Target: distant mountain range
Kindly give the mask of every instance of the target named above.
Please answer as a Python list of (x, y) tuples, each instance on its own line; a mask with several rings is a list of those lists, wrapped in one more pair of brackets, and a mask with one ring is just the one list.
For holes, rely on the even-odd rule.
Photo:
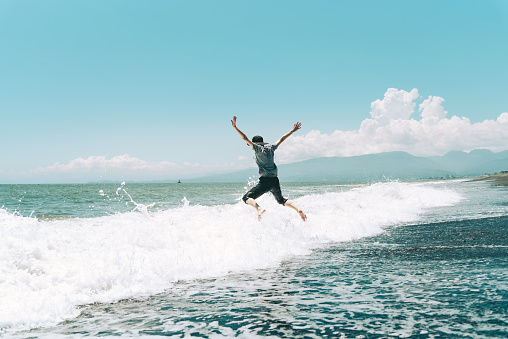
[[(350, 157), (340, 157), (318, 158), (289, 164), (279, 165), (279, 178), (284, 181), (328, 181), (351, 182), (376, 181), (390, 179), (410, 180), (467, 177), (479, 176), (508, 170), (508, 151), (494, 153), (488, 150), (480, 149), (469, 152), (452, 151), (443, 156), (423, 157), (417, 157), (405, 152), (391, 152)], [(232, 173), (209, 176), (188, 180), (186, 182), (245, 182), (250, 177), (257, 178), (257, 168), (252, 168)]]

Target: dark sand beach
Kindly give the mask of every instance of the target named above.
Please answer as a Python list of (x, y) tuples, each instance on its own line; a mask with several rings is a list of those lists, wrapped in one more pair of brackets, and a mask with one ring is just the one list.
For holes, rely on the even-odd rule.
[(491, 181), (494, 185), (501, 186), (508, 186), (508, 171), (506, 171), (501, 173), (489, 175), (484, 177), (473, 179), (469, 181)]

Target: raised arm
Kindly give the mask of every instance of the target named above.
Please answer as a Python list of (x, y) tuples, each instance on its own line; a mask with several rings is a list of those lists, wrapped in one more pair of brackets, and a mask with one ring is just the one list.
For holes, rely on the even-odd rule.
[(244, 141), (251, 147), (253, 146), (253, 144), (251, 140), (240, 130), (237, 128), (236, 123), (237, 118), (235, 115), (231, 121), (233, 127), (239, 134)]
[(301, 123), (299, 122), (297, 122), (293, 127), (291, 131), (282, 136), (276, 143), (275, 145), (279, 146), (283, 141), (284, 141), (296, 131), (300, 129), (301, 127)]

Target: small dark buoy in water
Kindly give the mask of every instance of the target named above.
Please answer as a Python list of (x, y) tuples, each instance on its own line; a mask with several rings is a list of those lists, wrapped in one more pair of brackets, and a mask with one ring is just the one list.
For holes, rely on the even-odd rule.
[(181, 183), (181, 179), (180, 181), (179, 179), (177, 183)]

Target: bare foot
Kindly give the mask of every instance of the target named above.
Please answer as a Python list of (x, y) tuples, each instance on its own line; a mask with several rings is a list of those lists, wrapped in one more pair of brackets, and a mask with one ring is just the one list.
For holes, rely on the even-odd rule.
[(307, 217), (306, 216), (303, 212), (302, 210), (298, 210), (298, 212), (300, 216), (303, 221), (306, 221)]
[(258, 210), (258, 221), (262, 220), (261, 219), (262, 214), (267, 211), (263, 208), (262, 208)]

